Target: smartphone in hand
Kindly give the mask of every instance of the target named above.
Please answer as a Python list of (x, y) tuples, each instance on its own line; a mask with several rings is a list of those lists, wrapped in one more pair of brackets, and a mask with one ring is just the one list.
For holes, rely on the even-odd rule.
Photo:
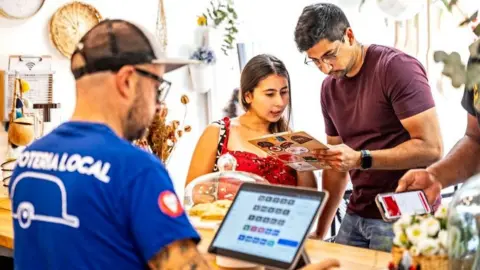
[(412, 190), (414, 191), (409, 191), (397, 193), (388, 193), (378, 194), (375, 200), (384, 221), (389, 222), (393, 222), (399, 219), (403, 215), (427, 214), (432, 212), (432, 207), (428, 203), (425, 193), (421, 190)]

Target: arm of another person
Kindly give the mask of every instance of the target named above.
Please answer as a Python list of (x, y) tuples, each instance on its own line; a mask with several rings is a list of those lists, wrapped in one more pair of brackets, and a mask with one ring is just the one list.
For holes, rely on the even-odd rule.
[(316, 178), (313, 172), (314, 171), (308, 171), (300, 172), (298, 171), (296, 172), (297, 176), (297, 186), (315, 189), (315, 191), (318, 187)]
[(470, 177), (480, 172), (480, 127), (477, 118), (469, 114), (468, 115), (468, 121), (465, 136), (460, 140), (443, 160), (436, 163), (426, 169), (445, 187), (463, 182)]
[(424, 189), (430, 203), (433, 204), (440, 194), (442, 188), (463, 182), (472, 176), (480, 172), (480, 128), (477, 118), (471, 114), (468, 114), (468, 121), (465, 136), (458, 142), (444, 159), (430, 166), (425, 170), (412, 170), (406, 173), (399, 182), (396, 192), (402, 192), (408, 190)]
[(148, 263), (151, 270), (170, 269), (193, 269), (202, 270), (211, 269), (203, 256), (199, 252), (194, 241), (190, 240), (181, 240), (173, 243), (163, 249), (154, 256)]
[[(317, 229), (315, 234), (315, 238), (324, 239), (333, 221), (339, 205), (342, 199), (347, 185), (349, 180), (348, 172), (337, 171), (333, 170), (323, 170), (322, 175), (322, 189), (329, 192), (329, 198), (322, 213), (317, 225)], [(338, 145), (342, 144), (342, 139), (338, 136), (333, 137), (331, 136), (327, 136), (327, 143), (330, 145)]]
[(205, 130), (201, 136), (196, 146), (191, 160), (189, 169), (185, 185), (188, 185), (191, 181), (200, 176), (206, 174), (213, 172), (214, 167), (217, 153), (218, 140), (219, 136), (220, 128), (217, 124), (210, 124)]

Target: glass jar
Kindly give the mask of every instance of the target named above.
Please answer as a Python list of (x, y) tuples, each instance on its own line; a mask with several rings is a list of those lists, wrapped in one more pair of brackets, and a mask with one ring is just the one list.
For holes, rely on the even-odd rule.
[(188, 184), (185, 190), (184, 203), (184, 208), (195, 227), (200, 227), (206, 223), (219, 223), (227, 213), (231, 203), (242, 183), (249, 182), (268, 184), (267, 180), (255, 174), (245, 172), (235, 171), (237, 165), (236, 160), (233, 156), (227, 153), (219, 157), (217, 164), (219, 171), (200, 176)]
[(480, 174), (469, 179), (455, 194), (452, 201), (449, 206), (448, 215), (448, 245), (449, 261), (450, 265), (449, 269), (461, 270), (480, 269), (480, 251), (479, 247), (480, 227)]

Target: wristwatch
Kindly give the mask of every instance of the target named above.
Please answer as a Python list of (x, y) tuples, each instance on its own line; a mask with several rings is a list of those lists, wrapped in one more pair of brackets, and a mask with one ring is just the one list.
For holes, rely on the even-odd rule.
[(369, 150), (361, 150), (361, 161), (360, 165), (363, 170), (367, 170), (371, 168), (372, 166), (372, 158), (371, 154)]

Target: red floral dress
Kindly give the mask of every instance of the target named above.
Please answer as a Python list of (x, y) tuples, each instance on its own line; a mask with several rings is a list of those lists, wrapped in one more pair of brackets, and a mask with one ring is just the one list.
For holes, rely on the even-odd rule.
[[(265, 158), (259, 156), (253, 153), (244, 151), (232, 151), (228, 150), (229, 131), (230, 125), (230, 119), (226, 117), (223, 120), (215, 122), (220, 125), (221, 129), (219, 137), (219, 141), (217, 151), (217, 160), (223, 154), (228, 153), (237, 159), (237, 165), (236, 170), (256, 174), (264, 178), (270, 182), (268, 183), (275, 184), (297, 186), (296, 171), (282, 162), (274, 158), (269, 156)], [(218, 171), (217, 165), (215, 164), (214, 171)]]

